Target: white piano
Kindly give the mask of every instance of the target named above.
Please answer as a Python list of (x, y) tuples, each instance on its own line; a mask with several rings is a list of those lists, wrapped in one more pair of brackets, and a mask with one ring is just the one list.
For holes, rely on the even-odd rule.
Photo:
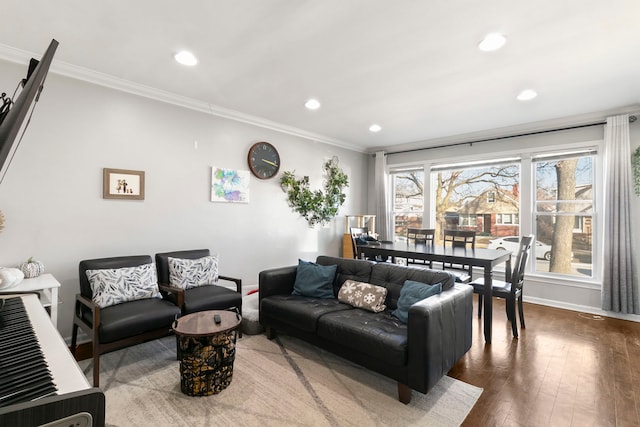
[[(101, 390), (91, 386), (40, 302), (36, 294), (23, 295), (0, 296), (0, 426), (54, 426), (83, 425), (99, 427), (104, 426), (105, 398)], [(22, 380), (22, 375), (28, 375), (30, 370), (34, 373), (33, 378)], [(42, 387), (33, 383), (48, 383)], [(21, 381), (14, 381), (19, 374)], [(3, 378), (10, 378), (3, 385)], [(40, 350), (43, 356), (38, 356)], [(21, 370), (27, 372), (18, 374)], [(28, 339), (31, 334), (34, 338)]]

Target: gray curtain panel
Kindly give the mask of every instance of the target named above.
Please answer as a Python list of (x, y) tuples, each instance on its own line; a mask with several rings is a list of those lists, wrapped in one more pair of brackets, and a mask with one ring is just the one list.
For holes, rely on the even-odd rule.
[(633, 185), (631, 167), (631, 155), (629, 131), (629, 115), (620, 115), (607, 118), (605, 130), (605, 172), (604, 259), (602, 297), (602, 309), (615, 312), (631, 314), (640, 314), (639, 292), (637, 283), (634, 279), (634, 271), (631, 207)]

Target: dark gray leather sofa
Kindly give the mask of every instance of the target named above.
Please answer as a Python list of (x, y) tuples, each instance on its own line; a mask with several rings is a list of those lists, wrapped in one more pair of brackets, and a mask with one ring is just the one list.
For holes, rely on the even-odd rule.
[[(343, 282), (349, 279), (387, 287), (386, 311), (378, 313), (358, 309), (334, 299), (322, 299), (291, 295), (296, 277), (297, 265), (263, 271), (259, 274), (260, 322), (265, 328), (267, 336), (272, 339), (278, 330), (307, 341), (397, 381), (399, 400), (406, 404), (411, 400), (411, 390), (427, 393), (472, 346), (472, 287), (454, 283), (455, 277), (448, 272), (361, 260), (319, 256), (315, 262), (322, 265), (338, 265), (333, 288), (336, 296)], [(443, 292), (410, 306), (407, 325), (390, 314), (396, 308), (402, 285), (406, 279), (432, 284), (442, 283)]]

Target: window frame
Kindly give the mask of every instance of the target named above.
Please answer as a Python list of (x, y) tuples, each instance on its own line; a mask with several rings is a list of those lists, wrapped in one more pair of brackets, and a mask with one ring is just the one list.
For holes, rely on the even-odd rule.
[[(457, 156), (446, 156), (435, 159), (399, 162), (390, 164), (387, 169), (389, 173), (396, 170), (411, 168), (422, 168), (424, 173), (424, 195), (425, 199), (423, 217), (425, 228), (435, 224), (436, 213), (433, 198), (435, 184), (431, 178), (431, 172), (459, 165), (470, 167), (519, 160), (521, 169), (520, 180), (520, 202), (519, 219), (521, 235), (533, 234), (535, 217), (533, 202), (535, 187), (532, 157), (538, 157), (545, 154), (549, 155), (576, 152), (593, 151), (594, 159), (593, 168), (594, 172), (592, 225), (593, 233), (592, 277), (584, 277), (534, 271), (534, 267), (528, 262), (527, 273), (534, 281), (543, 279), (544, 283), (585, 288), (601, 289), (602, 283), (602, 262), (604, 258), (602, 243), (604, 236), (603, 216), (604, 212), (604, 192), (601, 186), (604, 181), (604, 141), (600, 139), (585, 139), (577, 142), (546, 143), (538, 146), (498, 150), (485, 154), (472, 154)], [(497, 271), (504, 270), (504, 265), (496, 267)], [(552, 141), (554, 136), (550, 136), (547, 140)]]

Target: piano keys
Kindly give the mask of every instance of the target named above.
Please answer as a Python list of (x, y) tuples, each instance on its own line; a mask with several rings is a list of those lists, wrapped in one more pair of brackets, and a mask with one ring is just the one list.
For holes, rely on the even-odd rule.
[(90, 416), (93, 426), (104, 426), (105, 399), (101, 389), (91, 387), (85, 376), (68, 349), (66, 344), (54, 326), (35, 294), (0, 298), (0, 425), (38, 426), (81, 413)]

